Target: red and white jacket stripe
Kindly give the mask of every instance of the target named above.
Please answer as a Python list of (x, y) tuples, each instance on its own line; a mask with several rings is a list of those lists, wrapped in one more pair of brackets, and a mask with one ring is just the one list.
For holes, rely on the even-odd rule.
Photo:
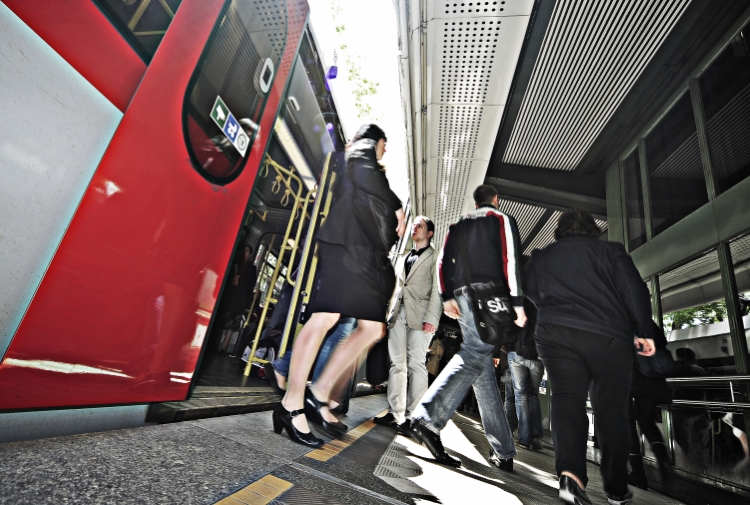
[(505, 280), (513, 303), (517, 307), (523, 306), (523, 292), (521, 286), (520, 263), (520, 242), (516, 223), (513, 218), (489, 205), (485, 205), (467, 214), (451, 227), (445, 238), (437, 263), (437, 271), (441, 295), (444, 300), (453, 299), (455, 290), (466, 285), (460, 254), (460, 247), (455, 237), (459, 233), (467, 252), (471, 283)]

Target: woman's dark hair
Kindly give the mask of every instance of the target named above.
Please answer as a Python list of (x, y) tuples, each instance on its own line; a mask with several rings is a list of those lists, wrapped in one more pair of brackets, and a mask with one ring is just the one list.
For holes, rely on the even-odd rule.
[(566, 211), (559, 217), (557, 227), (554, 233), (555, 239), (558, 240), (564, 237), (573, 236), (592, 236), (597, 238), (602, 234), (601, 230), (596, 223), (593, 217), (588, 211), (581, 209), (571, 209)]
[(378, 142), (381, 138), (387, 141), (387, 138), (383, 130), (378, 126), (374, 124), (366, 124), (361, 126), (357, 132), (352, 139), (351, 142), (352, 143), (356, 142), (362, 139), (369, 139)]

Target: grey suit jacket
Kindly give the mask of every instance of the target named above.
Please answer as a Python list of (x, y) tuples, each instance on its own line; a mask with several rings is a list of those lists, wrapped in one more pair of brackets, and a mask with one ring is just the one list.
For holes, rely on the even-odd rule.
[(393, 296), (389, 305), (388, 321), (390, 327), (397, 316), (397, 311), (403, 301), (406, 313), (407, 326), (411, 329), (422, 329), (423, 323), (430, 323), (437, 328), (442, 310), (442, 303), (437, 285), (436, 268), (437, 254), (431, 245), (427, 250), (422, 253), (410, 270), (409, 276), (405, 278), (404, 262), (408, 253), (403, 254), (399, 260), (400, 271), (397, 277), (397, 281)]

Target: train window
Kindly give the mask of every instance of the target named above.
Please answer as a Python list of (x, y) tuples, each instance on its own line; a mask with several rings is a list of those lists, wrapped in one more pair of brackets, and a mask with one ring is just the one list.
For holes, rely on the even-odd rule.
[(708, 197), (697, 135), (696, 125), (689, 93), (685, 93), (645, 139), (645, 144), (649, 177), (652, 214), (653, 235), (658, 234), (708, 202)]
[(712, 165), (718, 181), (718, 191), (725, 191), (750, 175), (750, 97), (750, 31), (750, 24), (736, 36), (732, 42), (711, 65), (701, 78), (700, 84), (705, 109), (709, 142), (711, 149)]
[(183, 110), (183, 129), (188, 150), (195, 169), (207, 180), (216, 184), (228, 184), (240, 174), (256, 138), (271, 86), (283, 54), (287, 36), (286, 3), (282, 0), (269, 0), (248, 2), (229, 0), (224, 6), (187, 88)]
[(146, 63), (150, 62), (174, 16), (182, 0), (95, 0), (95, 2), (135, 49)]
[(750, 329), (750, 234), (749, 234), (731, 241), (730, 244), (730, 249), (738, 293), (740, 298), (739, 303), (741, 314), (746, 332)]
[(633, 153), (626, 158), (623, 162), (628, 223), (629, 237), (629, 251), (632, 251), (641, 245), (646, 242), (646, 225), (644, 207), (643, 190), (640, 165), (637, 148)]

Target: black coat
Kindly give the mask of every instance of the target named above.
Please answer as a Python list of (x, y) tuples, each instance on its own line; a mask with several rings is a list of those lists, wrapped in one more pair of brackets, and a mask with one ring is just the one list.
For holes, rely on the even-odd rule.
[(347, 170), (336, 183), (333, 193), (333, 199), (328, 217), (316, 236), (317, 240), (328, 244), (341, 245), (352, 251), (362, 247), (381, 252), (389, 251), (398, 238), (396, 232), (398, 221), (395, 213), (402, 205), (399, 199), (390, 188), (385, 173), (377, 162), (375, 151), (376, 142), (368, 139), (363, 139), (354, 143), (347, 153)]
[(604, 241), (588, 236), (573, 236), (563, 238), (543, 249), (534, 251), (522, 278), (526, 296), (534, 302), (538, 309), (537, 324), (552, 323), (622, 339), (632, 345), (634, 335), (654, 339), (651, 312), (650, 293), (622, 244)]

